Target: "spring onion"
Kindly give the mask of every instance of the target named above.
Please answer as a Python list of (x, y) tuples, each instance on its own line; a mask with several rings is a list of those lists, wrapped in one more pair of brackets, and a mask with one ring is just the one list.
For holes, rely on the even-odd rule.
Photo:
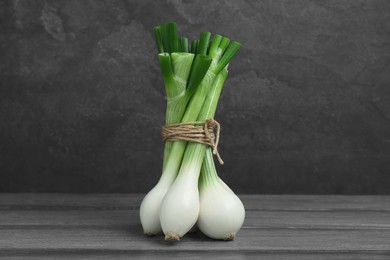
[[(241, 226), (245, 215), (243, 205), (239, 199), (216, 174), (211, 149), (204, 144), (183, 141), (165, 142), (162, 174), (158, 182), (145, 197), (140, 208), (141, 223), (146, 235), (154, 235), (163, 230), (166, 240), (178, 240), (192, 228), (198, 220), (200, 230), (209, 237), (217, 239), (225, 239), (233, 238)], [(227, 68), (229, 63), (240, 47), (239, 43), (217, 34), (211, 38), (211, 32), (201, 32), (199, 39), (193, 40), (190, 45), (187, 37), (178, 37), (176, 24), (171, 22), (162, 24), (154, 28), (154, 33), (158, 51), (158, 58), (163, 76), (167, 99), (166, 124), (172, 124), (197, 121), (201, 122), (214, 117), (220, 94), (225, 80), (228, 74)], [(207, 194), (214, 194), (222, 204), (215, 208), (220, 209), (221, 222), (226, 222), (226, 226), (220, 225), (214, 229), (210, 228), (216, 220), (212, 216), (219, 215), (206, 209), (212, 209), (213, 199)], [(230, 215), (230, 218), (222, 218), (225, 213)], [(223, 198), (232, 203), (224, 203)]]
[[(180, 169), (178, 176), (169, 190), (166, 194), (162, 202), (160, 214), (160, 220), (163, 231), (167, 240), (178, 240), (191, 229), (196, 222), (199, 214), (199, 199), (198, 182), (200, 171), (205, 155), (206, 145), (197, 143), (188, 143)], [(206, 101), (209, 105), (205, 106), (198, 118), (198, 122), (211, 117), (214, 113), (213, 108), (217, 103), (220, 91), (227, 76), (227, 71), (226, 69), (218, 75), (212, 86), (214, 95), (209, 95)]]
[[(166, 124), (170, 124), (179, 123), (184, 113), (188, 102), (210, 66), (211, 60), (208, 56), (202, 55), (198, 55), (194, 61), (194, 54), (190, 53), (180, 53), (174, 52), (170, 53), (168, 52), (177, 48), (172, 42), (177, 41), (176, 30), (176, 24), (172, 23), (166, 23), (159, 26), (154, 29), (155, 37), (159, 52), (158, 57), (163, 76), (167, 99)], [(140, 217), (143, 228), (146, 235), (155, 235), (161, 231), (159, 216), (161, 202), (167, 190), (174, 180), (174, 176), (168, 176), (166, 175), (161, 177), (156, 186), (146, 195), (140, 207)], [(169, 142), (165, 144), (164, 151), (163, 168), (164, 168), (171, 149), (172, 143)], [(184, 37), (181, 38), (182, 48), (187, 49)]]
[[(199, 182), (200, 204), (200, 210), (197, 224), (202, 233), (213, 239), (233, 240), (235, 238), (236, 234), (243, 224), (245, 217), (245, 210), (241, 201), (238, 197), (217, 175), (215, 167), (213, 163), (203, 163)], [(212, 152), (210, 148), (207, 148), (206, 153), (206, 160), (213, 162)]]

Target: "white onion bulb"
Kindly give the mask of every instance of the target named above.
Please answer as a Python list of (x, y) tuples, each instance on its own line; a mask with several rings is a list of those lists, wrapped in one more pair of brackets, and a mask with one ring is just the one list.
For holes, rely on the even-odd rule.
[(144, 232), (144, 234), (149, 236), (158, 234), (161, 230), (161, 228), (159, 216), (161, 205), (162, 200), (165, 194), (169, 187), (170, 186), (160, 181), (157, 184), (145, 197), (142, 202), (140, 208), (140, 218), (141, 222)]
[(160, 219), (161, 226), (166, 240), (178, 240), (188, 232), (193, 227), (197, 220), (199, 212), (199, 197), (198, 184), (199, 168), (197, 173), (191, 172), (195, 169), (190, 169), (183, 174), (179, 174), (175, 181), (166, 194), (161, 204)]
[(243, 224), (245, 217), (245, 210), (241, 201), (235, 193), (218, 177), (212, 181), (200, 186), (200, 210), (197, 224), (200, 230), (207, 236), (214, 239), (233, 240)]

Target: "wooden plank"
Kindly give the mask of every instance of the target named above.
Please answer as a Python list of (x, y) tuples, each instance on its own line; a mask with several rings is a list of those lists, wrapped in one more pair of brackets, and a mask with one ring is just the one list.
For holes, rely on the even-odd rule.
[[(318, 211), (247, 211), (244, 226), (246, 228), (319, 228), (342, 229), (390, 229), (390, 212), (352, 211)], [(49, 211), (27, 210), (7, 210), (0, 213), (0, 228), (11, 226), (25, 226), (29, 225), (36, 226), (42, 225), (55, 226), (101, 226), (118, 225), (122, 226), (131, 225), (136, 225), (140, 223), (138, 210), (53, 210)]]
[[(329, 195), (239, 195), (247, 209), (248, 210), (279, 210), (332, 211), (364, 210), (377, 211), (390, 211), (390, 196), (381, 196), (377, 195), (369, 196), (351, 196)], [(145, 194), (30, 194), (26, 193), (20, 194), (4, 193), (0, 195), (0, 210), (17, 209), (36, 209), (40, 210), (61, 209), (100, 209), (104, 210), (127, 209), (138, 209)]]
[(294, 210), (299, 211), (303, 210), (308, 211), (346, 211), (350, 210), (354, 211), (358, 210), (381, 211), (390, 211), (390, 196), (385, 195), (381, 196), (376, 195), (370, 196), (361, 196), (351, 195), (347, 196), (339, 195), (240, 195), (240, 197), (245, 203), (247, 210), (287, 210), (291, 211)]
[(171, 243), (164, 241), (161, 235), (151, 238), (143, 236), (138, 215), (139, 204), (145, 195), (113, 194), (0, 194), (0, 259), (45, 259), (49, 258), (70, 259), (107, 259), (111, 258), (170, 259), (174, 256), (183, 259), (200, 259), (204, 258), (223, 259), (341, 259), (390, 259), (390, 196), (318, 196), (240, 195), (247, 209), (246, 221), (236, 240), (231, 242), (215, 241), (207, 238), (200, 233), (187, 235), (179, 243)]
[(58, 194), (36, 193), (33, 194), (29, 193), (13, 194), (15, 193), (4, 193), (0, 195), (0, 210), (19, 209), (53, 210), (60, 209), (70, 210), (75, 209), (95, 210), (96, 209), (106, 210), (125, 209), (138, 209), (141, 202), (145, 194)]
[(246, 227), (277, 228), (312, 228), (317, 229), (321, 228), (340, 229), (390, 229), (390, 212), (354, 211), (248, 211), (246, 215), (245, 226)]
[(190, 260), (209, 259), (233, 260), (248, 259), (277, 260), (330, 260), (328, 259), (337, 260), (353, 259), (356, 260), (387, 260), (390, 258), (390, 254), (383, 252), (359, 252), (355, 253), (351, 252), (290, 252), (286, 253), (270, 252), (232, 252), (196, 251), (172, 252), (154, 251), (150, 252), (146, 251), (138, 252), (112, 252), (108, 253), (104, 251), (95, 250), (79, 252), (81, 251), (47, 251), (43, 252), (31, 251), (8, 251), (4, 252), (0, 252), (1, 259), (23, 260), (38, 259), (60, 259), (85, 260), (116, 259), (120, 260), (125, 259), (138, 259), (143, 260), (163, 259), (161, 260), (182, 259)]
[(277, 252), (281, 253), (296, 252), (363, 252), (377, 251), (383, 253), (390, 253), (390, 230), (319, 230), (312, 229), (308, 230), (302, 229), (242, 229), (237, 239), (231, 242), (215, 241), (207, 238), (200, 233), (193, 234), (186, 236), (179, 242), (175, 243), (164, 241), (162, 236), (146, 237), (140, 235), (141, 229), (139, 225), (126, 228), (120, 227), (53, 227), (45, 228), (35, 227), (19, 229), (11, 228), (5, 228), (1, 229), (0, 244), (3, 249), (12, 250), (81, 250), (132, 251), (192, 251), (239, 251), (262, 252)]

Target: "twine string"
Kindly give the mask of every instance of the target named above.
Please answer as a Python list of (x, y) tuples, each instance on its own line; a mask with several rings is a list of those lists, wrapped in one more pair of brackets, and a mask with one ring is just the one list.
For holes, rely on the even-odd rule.
[(207, 145), (213, 149), (213, 153), (217, 158), (220, 164), (223, 165), (224, 163), (218, 151), (218, 147), (220, 132), (220, 124), (216, 120), (212, 119), (208, 119), (203, 122), (187, 122), (175, 124), (166, 125), (162, 127), (162, 136), (164, 142), (173, 141), (177, 141), (181, 140), (184, 141), (195, 142)]

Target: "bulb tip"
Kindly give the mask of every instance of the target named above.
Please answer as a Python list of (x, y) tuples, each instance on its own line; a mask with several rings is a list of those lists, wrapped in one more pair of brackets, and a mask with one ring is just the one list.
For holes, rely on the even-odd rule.
[(224, 241), (231, 241), (235, 239), (235, 233), (231, 233), (229, 234), (228, 234), (224, 237)]
[(178, 241), (180, 240), (180, 236), (176, 234), (172, 233), (167, 233), (165, 236), (165, 240), (168, 241)]

